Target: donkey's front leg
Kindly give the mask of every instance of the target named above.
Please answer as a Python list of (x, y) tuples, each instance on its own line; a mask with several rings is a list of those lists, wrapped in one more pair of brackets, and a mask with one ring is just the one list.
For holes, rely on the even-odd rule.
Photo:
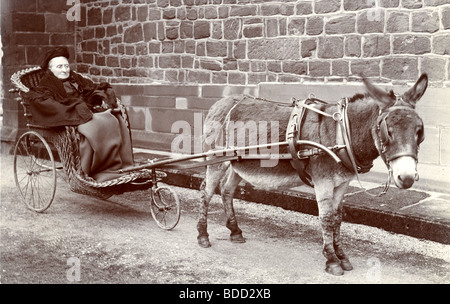
[(344, 270), (349, 271), (353, 269), (353, 267), (348, 258), (342, 249), (342, 245), (340, 233), (340, 229), (342, 221), (343, 211), (343, 198), (345, 193), (348, 186), (348, 181), (339, 186), (334, 189), (334, 205), (337, 206), (336, 211), (336, 218), (337, 222), (334, 231), (333, 235), (334, 247), (335, 252), (340, 261), (341, 268)]
[(233, 203), (233, 197), (237, 186), (242, 179), (238, 174), (234, 172), (232, 166), (229, 172), (228, 178), (224, 184), (221, 188), (221, 193), (223, 204), (227, 218), (226, 227), (231, 230), (230, 239), (231, 241), (237, 243), (244, 243), (245, 239), (242, 235), (242, 230), (238, 226), (234, 210)]
[[(319, 217), (321, 222), (323, 239), (323, 253), (327, 261), (325, 271), (334, 275), (343, 275), (344, 271), (341, 265), (341, 258), (347, 259), (340, 246), (339, 229), (342, 219), (340, 203), (336, 201), (335, 189), (333, 183), (319, 183), (315, 182), (315, 189), (319, 210)], [(341, 190), (341, 186), (336, 189)], [(346, 187), (343, 187), (345, 192)]]

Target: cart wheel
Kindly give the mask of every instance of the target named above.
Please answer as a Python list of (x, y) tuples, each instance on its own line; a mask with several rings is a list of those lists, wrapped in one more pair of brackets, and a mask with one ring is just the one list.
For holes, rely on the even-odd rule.
[(180, 203), (178, 197), (176, 193), (173, 189), (168, 186), (162, 186), (151, 190), (152, 194), (151, 213), (158, 226), (163, 229), (170, 230), (174, 228), (177, 224), (179, 220), (180, 216)]
[(36, 212), (43, 212), (50, 206), (54, 198), (56, 190), (56, 167), (53, 155), (49, 145), (45, 139), (38, 133), (34, 131), (28, 131), (23, 134), (17, 142), (14, 152), (14, 174), (15, 182), (20, 194), (21, 198), (28, 208)]

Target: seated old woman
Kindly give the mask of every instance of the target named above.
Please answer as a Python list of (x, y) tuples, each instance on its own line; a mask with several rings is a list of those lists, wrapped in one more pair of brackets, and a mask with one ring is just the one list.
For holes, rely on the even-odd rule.
[(109, 84), (105, 83), (96, 84), (90, 80), (78, 74), (71, 71), (68, 60), (70, 55), (66, 47), (58, 47), (48, 52), (41, 67), (45, 72), (37, 87), (31, 89), (25, 96), (29, 101), (34, 123), (47, 127), (76, 126), (81, 135), (80, 146), (81, 170), (83, 175), (90, 176), (98, 182), (106, 181), (120, 176), (119, 170), (133, 165), (133, 158), (131, 140), (125, 121), (120, 114), (115, 114), (114, 109), (117, 105), (115, 94)]

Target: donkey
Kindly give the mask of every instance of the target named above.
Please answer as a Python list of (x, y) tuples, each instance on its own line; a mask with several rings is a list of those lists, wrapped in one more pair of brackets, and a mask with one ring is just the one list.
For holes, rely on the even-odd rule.
[[(348, 117), (351, 127), (350, 133), (354, 155), (357, 161), (362, 164), (370, 164), (381, 154), (397, 187), (403, 189), (410, 188), (418, 177), (417, 168), (418, 148), (424, 137), (423, 122), (415, 111), (415, 106), (426, 90), (428, 83), (427, 74), (422, 74), (413, 87), (401, 95), (384, 91), (363, 79), (367, 91), (363, 94), (358, 94), (348, 99)], [(254, 186), (269, 189), (291, 188), (300, 184), (299, 176), (288, 159), (281, 159), (273, 166), (261, 166), (261, 160), (235, 160), (208, 165), (205, 178), (201, 186), (201, 211), (197, 226), (199, 246), (206, 248), (211, 246), (207, 229), (208, 206), (215, 189), (219, 186), (226, 217), (226, 227), (231, 230), (230, 241), (237, 243), (246, 242), (238, 225), (233, 207), (233, 196), (239, 181), (244, 180)], [(323, 240), (323, 254), (326, 259), (326, 272), (335, 275), (342, 275), (353, 267), (343, 249), (340, 231), (343, 209), (342, 200), (350, 181), (356, 176), (355, 171), (349, 169), (326, 154), (320, 154), (309, 158), (305, 169), (312, 181), (318, 206)], [(292, 109), (289, 105), (272, 102), (248, 96), (231, 96), (219, 100), (210, 108), (204, 123), (204, 148), (214, 151), (214, 145), (223, 140), (225, 147), (235, 146), (236, 142), (228, 142), (232, 131), (228, 127), (230, 121), (248, 122), (252, 121), (279, 122), (279, 138), (271, 138), (272, 142), (284, 142), (286, 137), (286, 128)], [(336, 122), (331, 118), (307, 109), (300, 135), (301, 139), (313, 141), (328, 147), (336, 145)], [(325, 113), (332, 114), (336, 112), (336, 104), (325, 104), (318, 107)], [(287, 147), (279, 147), (280, 154), (287, 151)], [(251, 130), (246, 135), (247, 140), (254, 135)]]

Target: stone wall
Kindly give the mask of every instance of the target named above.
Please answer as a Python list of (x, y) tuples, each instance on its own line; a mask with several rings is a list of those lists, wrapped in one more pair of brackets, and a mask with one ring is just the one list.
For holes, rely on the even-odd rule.
[(346, 81), (362, 74), (382, 82), (402, 83), (416, 80), (421, 73), (428, 72), (433, 86), (450, 86), (449, 76), (450, 34), (450, 0), (325, 0), (309, 1), (217, 0), (109, 0), (105, 1), (83, 1), (83, 14), (77, 27), (78, 61), (79, 70), (116, 83), (149, 83), (153, 82), (230, 84), (249, 85), (263, 82)]

